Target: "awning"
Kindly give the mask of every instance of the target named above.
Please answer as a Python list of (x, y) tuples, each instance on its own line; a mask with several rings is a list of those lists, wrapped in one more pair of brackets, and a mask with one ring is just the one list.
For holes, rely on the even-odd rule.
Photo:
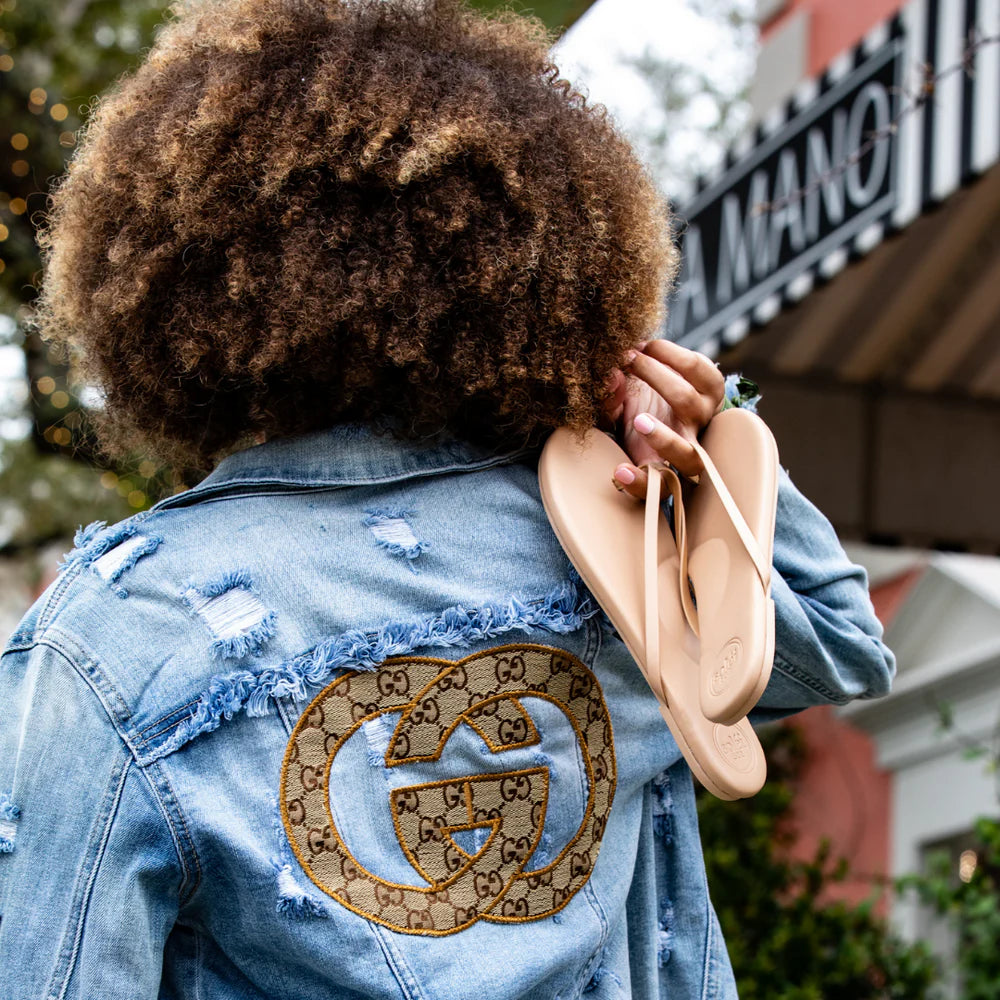
[(671, 305), (671, 335), (758, 381), (764, 393), (763, 414), (776, 433), (782, 460), (799, 486), (829, 515), (843, 537), (875, 542), (1000, 554), (1000, 152), (1000, 0), (913, 0), (891, 21), (872, 33), (768, 119), (681, 214), (686, 221), (683, 279)]

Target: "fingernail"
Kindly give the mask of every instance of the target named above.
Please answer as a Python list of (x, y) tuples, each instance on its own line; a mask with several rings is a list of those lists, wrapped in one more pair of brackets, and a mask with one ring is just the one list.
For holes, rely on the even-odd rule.
[(635, 474), (628, 466), (620, 466), (615, 470), (614, 477), (618, 482), (626, 486), (632, 484), (635, 480)]
[(654, 423), (652, 417), (646, 413), (642, 413), (635, 417), (633, 423), (635, 428), (639, 433), (646, 434), (650, 433), (654, 428)]
[(625, 356), (625, 365), (631, 365), (634, 361), (636, 357), (636, 351), (630, 349)]

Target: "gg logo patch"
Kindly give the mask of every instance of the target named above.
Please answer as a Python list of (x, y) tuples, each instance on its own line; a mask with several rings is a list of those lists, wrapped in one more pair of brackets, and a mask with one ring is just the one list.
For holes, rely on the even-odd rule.
[[(561, 649), (532, 645), (509, 645), (456, 661), (425, 658), (388, 659), (376, 672), (351, 672), (328, 686), (307, 707), (290, 737), (281, 775), (281, 811), (290, 843), (310, 879), (332, 898), (362, 916), (401, 932), (434, 935), (453, 934), (480, 920), (502, 923), (538, 920), (559, 911), (587, 881), (595, 864), (614, 795), (616, 772), (611, 722), (598, 682), (584, 664)], [(524, 871), (541, 837), (547, 807), (549, 774), (545, 767), (473, 775), (393, 789), (389, 802), (397, 838), (409, 862), (429, 886), (390, 883), (368, 871), (353, 857), (337, 830), (329, 802), (329, 776), (336, 754), (363, 722), (392, 711), (401, 713), (384, 758), (387, 767), (439, 759), (451, 734), (461, 722), (473, 727), (493, 753), (540, 743), (539, 734), (518, 697), (544, 698), (560, 708), (575, 731), (588, 781), (588, 797), (582, 822), (558, 857), (542, 868)], [(462, 850), (451, 834), (478, 828), (489, 829), (487, 839), (475, 855)]]

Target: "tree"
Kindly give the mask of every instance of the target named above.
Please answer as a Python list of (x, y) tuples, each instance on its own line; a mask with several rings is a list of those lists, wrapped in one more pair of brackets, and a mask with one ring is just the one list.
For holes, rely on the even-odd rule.
[[(54, 9), (43, 0), (1, 0), (0, 29), (0, 207), (0, 308), (22, 319), (35, 294), (35, 284), (40, 268), (35, 233), (50, 181), (62, 173), (93, 99), (137, 59), (163, 14), (163, 0), (135, 0), (126, 6), (110, 0), (70, 0)], [(74, 387), (67, 384), (64, 359), (51, 355), (34, 336), (24, 336), (22, 322), (16, 335), (23, 343), (27, 358), (27, 376), (37, 391), (33, 395), (35, 443), (43, 450), (67, 450), (80, 445), (83, 422), (66, 418), (78, 409)]]
[[(0, 491), (4, 526), (0, 549), (31, 548), (52, 537), (71, 533), (73, 525), (101, 517), (115, 520), (144, 505), (152, 489), (140, 489), (146, 478), (129, 479), (90, 468), (92, 445), (78, 397), (82, 388), (71, 383), (63, 358), (47, 349), (34, 335), (26, 334), (24, 321), (33, 298), (40, 266), (35, 233), (50, 182), (62, 173), (95, 96), (138, 59), (163, 15), (163, 0), (134, 0), (126, 6), (112, 0), (71, 0), (55, 6), (42, 0), (0, 0), (0, 312), (17, 320), (0, 326), (0, 343), (24, 348), (30, 431), (29, 439), (0, 438)], [(10, 392), (0, 405), (5, 412), (25, 404)], [(73, 464), (72, 457), (83, 457), (83, 463)]]
[[(897, 882), (897, 890), (902, 893), (913, 892), (922, 903), (944, 920), (952, 932), (956, 948), (956, 970), (963, 1000), (994, 1000), (1000, 988), (1000, 949), (996, 946), (1000, 938), (1000, 819), (983, 816), (974, 822), (972, 844), (963, 852), (957, 871), (954, 858), (946, 851), (935, 852), (928, 858), (923, 872), (905, 876)], [(938, 706), (940, 732), (953, 735), (967, 760), (982, 762), (991, 774), (1000, 774), (1000, 739), (991, 742), (972, 740), (956, 730), (952, 708), (945, 703)], [(995, 732), (1000, 737), (1000, 721)]]
[(550, 29), (565, 29), (578, 19), (597, 0), (535, 0), (531, 3), (526, 0), (470, 0), (471, 5), (487, 11), (497, 10), (509, 7), (533, 14), (541, 19)]
[(0, 195), (0, 212), (9, 231), (2, 250), (5, 265), (0, 283), (6, 307), (30, 300), (39, 262), (34, 241), (35, 211), (42, 207), (50, 179), (61, 174), (80, 127), (95, 96), (138, 59), (139, 52), (151, 42), (154, 26), (161, 20), (165, 4), (160, 0), (136, 0), (124, 5), (112, 0), (70, 0), (56, 7), (41, 0), (2, 0), (0, 7), (0, 165), (3, 189)]

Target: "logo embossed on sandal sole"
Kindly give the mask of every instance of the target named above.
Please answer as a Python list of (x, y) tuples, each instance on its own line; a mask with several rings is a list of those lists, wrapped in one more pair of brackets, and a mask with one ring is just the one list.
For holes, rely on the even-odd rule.
[(738, 728), (717, 724), (713, 728), (714, 741), (720, 752), (734, 768), (744, 773), (748, 772), (753, 768), (755, 761), (755, 749)]
[(710, 690), (713, 695), (720, 695), (726, 690), (742, 657), (743, 649), (741, 641), (734, 637), (724, 647), (721, 654), (719, 667), (712, 675), (710, 683)]

